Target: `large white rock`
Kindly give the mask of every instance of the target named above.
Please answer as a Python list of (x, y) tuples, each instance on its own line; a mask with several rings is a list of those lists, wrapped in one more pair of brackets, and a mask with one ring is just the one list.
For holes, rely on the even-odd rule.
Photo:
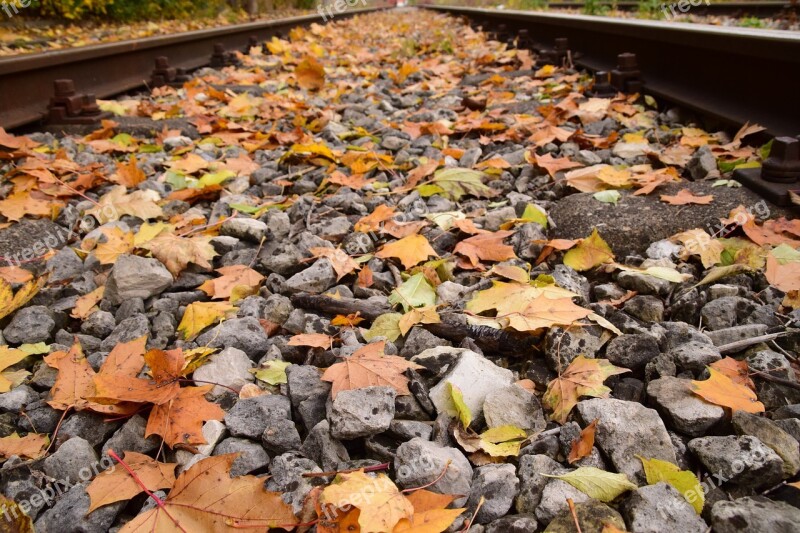
[(210, 394), (213, 398), (217, 398), (230, 390), (219, 385), (224, 385), (238, 391), (246, 384), (254, 381), (254, 375), (248, 371), (253, 367), (253, 363), (245, 352), (233, 347), (229, 347), (216, 354), (210, 356), (209, 361), (194, 372), (193, 377), (204, 382), (219, 383), (213, 387)]
[(439, 413), (445, 412), (454, 417), (457, 415), (447, 383), (451, 383), (459, 388), (463, 395), (465, 404), (471, 411), (474, 420), (481, 419), (485, 399), (488, 394), (495, 390), (509, 386), (513, 383), (513, 374), (510, 370), (499, 367), (481, 355), (468, 349), (463, 349), (456, 360), (438, 384), (430, 390), (429, 396)]

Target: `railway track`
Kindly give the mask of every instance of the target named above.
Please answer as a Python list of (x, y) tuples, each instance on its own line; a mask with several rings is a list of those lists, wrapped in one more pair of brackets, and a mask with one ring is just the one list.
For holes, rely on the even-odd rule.
[(568, 14), (545, 13), (446, 6), (425, 6), (430, 9), (466, 17), (472, 22), (502, 34), (500, 38), (515, 39), (523, 29), (533, 41), (532, 48), (542, 51), (555, 48), (556, 39), (566, 38), (571, 57), (578, 66), (594, 71), (613, 71), (618, 65), (620, 53), (632, 53), (636, 55), (634, 63), (628, 56), (626, 68), (636, 73), (645, 93), (692, 110), (725, 127), (735, 127), (749, 121), (762, 124), (771, 135), (796, 135), (800, 121), (800, 106), (797, 100), (797, 87), (786, 78), (800, 69), (800, 33), (740, 28), (733, 29), (702, 25), (619, 19)]
[[(729, 2), (711, 3), (707, 5), (703, 3), (697, 6), (691, 6), (691, 15), (712, 16), (746, 16), (764, 18), (779, 16), (783, 14), (796, 13), (800, 6), (796, 3), (784, 1), (767, 1), (763, 2)], [(632, 12), (637, 11), (641, 8), (641, 4), (637, 2), (604, 2), (597, 5), (599, 9), (616, 10), (626, 12)], [(585, 5), (581, 2), (551, 2), (546, 6), (550, 9), (566, 9), (583, 10)]]
[[(321, 15), (313, 14), (276, 20), (265, 21), (142, 39), (27, 55), (14, 56), (0, 59), (0, 127), (9, 129), (40, 122), (46, 117), (48, 105), (54, 94), (54, 81), (61, 79), (73, 79), (75, 94), (92, 94), (100, 98), (105, 98), (141, 87), (149, 83), (158, 57), (167, 57), (170, 68), (190, 70), (209, 65), (215, 46), (227, 51), (246, 48), (253, 38), (263, 40), (288, 32), (291, 28), (323, 21)], [(337, 16), (348, 17), (384, 8), (371, 8), (347, 10)], [(63, 97), (68, 98), (69, 87), (62, 87)]]

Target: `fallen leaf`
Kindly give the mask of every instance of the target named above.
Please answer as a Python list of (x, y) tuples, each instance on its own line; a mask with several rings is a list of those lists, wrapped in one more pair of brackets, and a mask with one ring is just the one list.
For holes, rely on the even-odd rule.
[(406, 335), (414, 325), (421, 324), (436, 324), (441, 322), (441, 318), (434, 307), (419, 307), (410, 310), (403, 315), (398, 322), (398, 326), (402, 335)]
[(592, 498), (605, 502), (609, 502), (615, 499), (620, 495), (630, 490), (636, 490), (638, 487), (629, 480), (624, 474), (618, 473), (612, 473), (593, 467), (582, 467), (573, 471), (560, 475), (556, 475), (540, 474), (543, 476), (562, 480), (568, 483)]
[(378, 337), (384, 337), (391, 342), (396, 341), (402, 334), (399, 327), (399, 321), (403, 315), (399, 313), (385, 313), (377, 317), (373, 322), (369, 330), (363, 332), (362, 335), (367, 342), (369, 342)]
[(85, 320), (89, 316), (95, 311), (97, 310), (97, 305), (102, 299), (104, 295), (105, 286), (101, 286), (87, 294), (77, 299), (71, 314), (73, 318)]
[(756, 394), (746, 386), (735, 382), (729, 377), (713, 367), (708, 367), (710, 376), (708, 380), (691, 382), (692, 392), (710, 403), (728, 408), (734, 411), (742, 410), (749, 413), (759, 413), (765, 411), (765, 407), (757, 398)]
[(49, 199), (32, 196), (31, 192), (27, 191), (14, 191), (4, 199), (0, 201), (0, 213), (10, 221), (19, 221), (26, 215), (37, 217), (45, 217), (53, 214), (53, 205), (60, 205), (55, 203)]
[(4, 267), (0, 267), (0, 278), (9, 283), (25, 283), (33, 279), (33, 274), (27, 270), (17, 266), (6, 266)]
[(661, 201), (673, 205), (685, 205), (689, 204), (706, 205), (710, 204), (713, 200), (713, 195), (697, 196), (687, 189), (682, 189), (675, 195), (661, 195), (660, 197)]
[(613, 252), (609, 246), (602, 238), (595, 227), (590, 237), (583, 239), (578, 242), (577, 246), (567, 251), (563, 259), (564, 264), (578, 271), (586, 271), (603, 264), (613, 262), (614, 258)]
[(565, 423), (570, 412), (582, 396), (606, 397), (612, 390), (602, 384), (608, 377), (630, 371), (630, 370), (614, 366), (605, 359), (589, 359), (579, 354), (558, 377), (550, 382), (542, 399), (544, 405), (553, 412), (552, 419), (561, 424)]
[(572, 442), (568, 458), (568, 462), (571, 464), (585, 457), (589, 456), (594, 445), (595, 437), (595, 432), (597, 424), (597, 419), (595, 419), (587, 427), (583, 429), (578, 437)]
[(386, 244), (376, 253), (376, 257), (381, 258), (388, 258), (393, 257), (399, 259), (406, 270), (426, 260), (431, 256), (438, 257), (437, 253), (430, 245), (427, 239), (423, 235), (414, 234), (403, 238), (397, 241)]
[(723, 244), (719, 240), (712, 238), (704, 229), (692, 229), (675, 235), (670, 239), (680, 242), (684, 247), (686, 253), (684, 259), (690, 255), (695, 255), (699, 256), (704, 268), (709, 268), (723, 261), (721, 257), (724, 250)]
[(295, 69), (295, 76), (300, 87), (309, 90), (319, 90), (324, 86), (325, 80), (325, 70), (321, 63), (312, 56), (308, 56), (300, 62)]
[(331, 485), (323, 490), (320, 499), (322, 505), (333, 505), (336, 509), (351, 505), (361, 510), (358, 521), (362, 533), (382, 533), (393, 530), (401, 519), (411, 519), (414, 513), (414, 508), (411, 502), (403, 495), (392, 481), (384, 474), (378, 474), (373, 478), (361, 471), (339, 474)]
[(384, 355), (384, 342), (377, 342), (363, 347), (357, 350), (350, 356), (328, 368), (322, 376), (322, 380), (333, 383), (331, 394), (334, 400), (340, 391), (376, 386), (386, 386), (394, 388), (399, 395), (409, 395), (408, 379), (403, 372), (408, 368), (421, 369), (422, 367), (401, 357), (389, 355)]
[(105, 242), (98, 243), (94, 250), (94, 254), (100, 263), (105, 265), (110, 264), (114, 264), (119, 256), (130, 253), (134, 247), (134, 235), (129, 232), (123, 232), (121, 228), (117, 227), (112, 227), (108, 228), (103, 228), (102, 232), (105, 237)]
[(472, 415), (469, 408), (464, 401), (463, 394), (460, 388), (449, 381), (447, 381), (447, 386), (454, 409), (458, 416), (458, 418), (464, 428), (468, 428), (472, 421)]
[(54, 409), (63, 411), (73, 407), (79, 410), (88, 406), (90, 402), (86, 399), (95, 395), (95, 387), (94, 382), (95, 372), (89, 364), (83, 353), (82, 347), (79, 342), (75, 342), (68, 352), (57, 351), (44, 358), (44, 362), (49, 366), (58, 370), (56, 380), (50, 392), (50, 399), (47, 403)]
[(132, 155), (127, 163), (116, 163), (117, 168), (116, 173), (109, 177), (109, 180), (120, 185), (130, 188), (135, 187), (140, 183), (146, 180), (146, 174), (137, 166), (137, 160), (135, 155)]
[(470, 261), (473, 266), (479, 265), (481, 260), (494, 261), (503, 261), (517, 257), (512, 246), (504, 244), (502, 241), (509, 236), (513, 235), (514, 231), (499, 231), (492, 233), (485, 233), (472, 236), (458, 243), (452, 252), (466, 256)]
[(89, 513), (100, 507), (120, 501), (127, 501), (145, 490), (154, 491), (171, 488), (176, 480), (174, 472), (178, 463), (160, 463), (145, 455), (127, 450), (122, 458), (125, 463), (136, 475), (139, 482), (135, 481), (128, 471), (121, 467), (106, 470), (98, 474), (86, 488), (86, 492), (90, 498)]
[(472, 195), (478, 197), (488, 197), (493, 194), (491, 189), (482, 183), (481, 178), (484, 174), (479, 171), (462, 168), (447, 168), (435, 172), (433, 178), (430, 183), (418, 186), (417, 189), (421, 196), (426, 197), (438, 194), (445, 196), (453, 200), (458, 201), (465, 195)]
[(125, 215), (137, 217), (143, 220), (147, 220), (163, 216), (162, 209), (156, 203), (161, 199), (158, 193), (152, 190), (138, 190), (128, 194), (125, 186), (117, 186), (101, 198), (94, 208), (87, 210), (85, 214), (93, 216), (102, 224), (118, 220)]
[(169, 232), (164, 232), (141, 247), (150, 250), (153, 256), (163, 263), (176, 279), (184, 269), (191, 263), (210, 270), (212, 266), (209, 261), (218, 254), (210, 243), (211, 237), (199, 236), (189, 238), (181, 237)]
[(765, 275), (769, 283), (784, 292), (796, 291), (800, 289), (800, 253), (786, 244), (781, 244), (769, 252), (767, 256)]
[(15, 384), (14, 376), (10, 373), (6, 371), (7, 368), (18, 363), (28, 357), (30, 354), (22, 350), (10, 348), (7, 346), (0, 346), (0, 393), (4, 393), (10, 391)]
[(260, 273), (245, 265), (232, 265), (216, 269), (216, 272), (222, 275), (221, 277), (209, 280), (200, 285), (198, 288), (203, 291), (214, 299), (231, 299), (235, 292), (237, 295), (252, 294), (259, 285), (265, 278)]
[(545, 169), (551, 177), (555, 178), (555, 174), (560, 171), (572, 168), (584, 166), (580, 163), (574, 162), (567, 157), (558, 158), (558, 159), (552, 157), (550, 153), (540, 156), (534, 153), (532, 161), (528, 154), (526, 154), (526, 158), (530, 163), (534, 163), (539, 167)]
[(275, 360), (270, 360), (265, 362), (258, 368), (249, 370), (259, 380), (274, 386), (287, 383), (289, 381), (285, 370), (292, 364), (288, 362)]
[(642, 463), (648, 485), (653, 485), (663, 481), (674, 487), (693, 507), (698, 515), (703, 509), (705, 498), (705, 489), (693, 472), (689, 471), (683, 471), (677, 466), (669, 462), (657, 459), (648, 459), (643, 457), (639, 457)]
[(13, 456), (24, 457), (28, 459), (37, 459), (45, 454), (45, 449), (50, 443), (49, 435), (43, 434), (30, 433), (24, 437), (20, 437), (17, 433), (13, 433), (6, 437), (0, 438), (0, 457), (7, 459)]
[(404, 518), (399, 521), (391, 533), (440, 533), (445, 531), (452, 525), (456, 518), (466, 510), (462, 508), (452, 509), (447, 508), (456, 497), (452, 495), (443, 495), (423, 489), (419, 489), (407, 495), (407, 500), (413, 505), (414, 513), (411, 519)]
[(308, 250), (315, 258), (326, 257), (330, 262), (332, 267), (337, 274), (337, 281), (341, 279), (348, 274), (358, 269), (358, 264), (343, 250), (338, 248), (313, 247)]
[(291, 337), (287, 343), (290, 346), (303, 346), (319, 348), (327, 350), (331, 348), (334, 338), (325, 334), (312, 333), (310, 334), (298, 334)]
[(14, 293), (11, 284), (4, 279), (0, 278), (0, 319), (4, 318), (29, 302), (39, 291), (46, 281), (46, 277), (42, 277), (30, 281), (26, 283)]
[(193, 302), (187, 306), (181, 321), (177, 329), (183, 336), (184, 340), (191, 340), (206, 328), (224, 319), (228, 313), (237, 308), (227, 302)]
[(727, 356), (710, 364), (709, 366), (730, 378), (734, 383), (743, 385), (755, 392), (756, 388), (754, 383), (750, 377), (749, 372), (749, 367), (746, 360), (740, 361)]
[(155, 434), (160, 435), (168, 446), (173, 447), (177, 444), (197, 445), (207, 443), (202, 431), (203, 423), (209, 420), (223, 420), (225, 413), (217, 404), (208, 402), (204, 396), (212, 389), (213, 385), (181, 388), (174, 398), (163, 404), (154, 406), (149, 417), (145, 431), (145, 438)]
[(395, 305), (400, 304), (406, 313), (417, 307), (431, 307), (435, 306), (436, 300), (436, 292), (423, 273), (417, 273), (410, 277), (401, 285), (392, 291), (389, 297), (389, 302)]
[(238, 454), (226, 454), (203, 459), (179, 475), (163, 504), (138, 515), (121, 529), (120, 533), (166, 532), (177, 531), (210, 531), (222, 533), (234, 533), (246, 528), (258, 528), (265, 531), (270, 528), (281, 528), (288, 531), (294, 528), (297, 523), (291, 505), (283, 502), (280, 493), (265, 491), (263, 478), (247, 475), (230, 478), (230, 469)]

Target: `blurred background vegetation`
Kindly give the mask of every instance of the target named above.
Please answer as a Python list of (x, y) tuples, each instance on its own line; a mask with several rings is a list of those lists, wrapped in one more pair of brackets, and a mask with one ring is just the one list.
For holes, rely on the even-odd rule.
[[(239, 13), (244, 12), (254, 16), (259, 13), (293, 8), (300, 9), (310, 9), (316, 6), (316, 0), (32, 0), (29, 7), (20, 10), (20, 14), (29, 17), (40, 17), (64, 19), (72, 21), (101, 18), (105, 20), (124, 21), (192, 18), (197, 17), (214, 17), (227, 13)], [(20, 0), (7, 0), (8, 4), (15, 3), (20, 7)]]

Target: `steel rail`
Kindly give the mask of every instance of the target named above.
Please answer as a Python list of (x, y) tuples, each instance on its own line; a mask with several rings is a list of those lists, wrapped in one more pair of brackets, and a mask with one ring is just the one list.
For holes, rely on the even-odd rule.
[[(798, 10), (800, 6), (787, 1), (768, 1), (760, 2), (747, 1), (743, 2), (716, 2), (707, 4), (703, 2), (699, 5), (690, 7), (686, 15), (710, 15), (715, 16), (732, 15), (747, 15), (762, 18), (770, 17)], [(640, 10), (641, 4), (637, 2), (626, 1), (613, 3), (615, 2), (599, 2), (598, 7), (609, 10), (614, 9), (627, 12)], [(573, 9), (582, 10), (584, 6), (583, 2), (548, 2), (547, 9)], [(666, 0), (657, 4), (658, 9), (664, 4), (678, 3)]]
[[(70, 49), (0, 58), (0, 127), (10, 129), (40, 121), (45, 114), (53, 91), (53, 80), (66, 78), (73, 79), (78, 93), (92, 93), (101, 99), (145, 86), (153, 70), (156, 57), (167, 56), (172, 67), (195, 69), (208, 64), (215, 44), (222, 43), (227, 50), (244, 49), (253, 35), (261, 40), (281, 34), (294, 27), (323, 21), (321, 15), (314, 14), (289, 18), (227, 26), (223, 27)], [(337, 17), (345, 18), (385, 8), (384, 6), (338, 12)]]
[(743, 28), (727, 28), (695, 24), (659, 22), (578, 15), (426, 5), (426, 8), (467, 18), (489, 29), (503, 23), (510, 33), (525, 29), (533, 40), (551, 47), (555, 38), (568, 37), (571, 51), (580, 55), (577, 64), (591, 70), (612, 70), (616, 65), (616, 55), (626, 52), (636, 53), (644, 82), (645, 93), (692, 110), (725, 126), (737, 126), (748, 122), (764, 125), (770, 135), (797, 135), (800, 125), (800, 32)]

